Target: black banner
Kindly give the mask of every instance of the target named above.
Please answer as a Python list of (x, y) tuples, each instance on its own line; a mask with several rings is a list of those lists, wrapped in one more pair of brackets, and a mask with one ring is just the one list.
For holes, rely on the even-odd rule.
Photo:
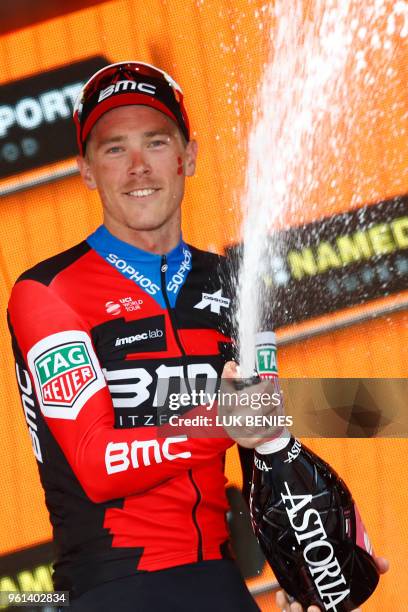
[[(3, 595), (8, 592), (12, 593), (31, 592), (53, 592), (52, 575), (52, 569), (51, 564), (54, 558), (53, 546), (51, 542), (46, 542), (35, 546), (19, 550), (15, 552), (0, 557), (1, 572), (0, 573), (0, 593)], [(42, 610), (42, 606), (25, 606), (25, 610)], [(0, 606), (1, 609), (9, 609), (6, 603), (7, 599), (4, 599)]]
[[(265, 318), (268, 325), (275, 328), (335, 311), (346, 307), (365, 303), (376, 298), (382, 297), (408, 289), (408, 195), (395, 198), (280, 232), (271, 238), (271, 259), (268, 274), (263, 277), (265, 292), (264, 302), (266, 306)], [(230, 248), (227, 253), (232, 259), (234, 267), (239, 265), (240, 246)]]
[(15, 174), (74, 156), (77, 152), (75, 129), (72, 117), (74, 103), (79, 91), (92, 74), (107, 64), (107, 59), (99, 55), (91, 58), (0, 86), (0, 179)]

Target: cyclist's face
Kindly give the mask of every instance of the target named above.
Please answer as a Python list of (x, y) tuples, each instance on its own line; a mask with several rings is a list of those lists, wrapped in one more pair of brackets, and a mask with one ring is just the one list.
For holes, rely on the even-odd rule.
[(178, 242), (180, 235), (181, 216), (180, 207), (184, 192), (185, 177), (194, 175), (197, 148), (194, 140), (186, 144), (176, 124), (164, 114), (150, 107), (133, 105), (116, 108), (104, 114), (94, 126), (88, 140), (86, 158), (79, 158), (80, 171), (88, 187), (98, 190), (103, 205), (105, 226), (116, 236), (127, 241), (138, 233), (150, 232), (166, 243), (169, 236), (172, 248)]

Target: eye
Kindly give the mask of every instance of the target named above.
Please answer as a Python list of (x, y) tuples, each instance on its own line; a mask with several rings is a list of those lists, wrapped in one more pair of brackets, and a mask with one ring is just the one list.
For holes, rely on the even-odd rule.
[(124, 151), (124, 147), (120, 145), (112, 145), (105, 150), (105, 153), (110, 154), (112, 154), (119, 153)]
[(169, 140), (169, 138), (161, 137), (163, 138), (156, 138), (150, 141), (149, 140), (148, 147), (151, 148), (159, 148), (168, 144)]

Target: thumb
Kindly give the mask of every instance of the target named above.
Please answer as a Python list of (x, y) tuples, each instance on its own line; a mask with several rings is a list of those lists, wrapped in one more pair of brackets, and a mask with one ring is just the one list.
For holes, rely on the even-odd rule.
[(237, 366), (236, 362), (232, 361), (229, 361), (225, 363), (222, 375), (223, 378), (237, 378), (238, 375)]

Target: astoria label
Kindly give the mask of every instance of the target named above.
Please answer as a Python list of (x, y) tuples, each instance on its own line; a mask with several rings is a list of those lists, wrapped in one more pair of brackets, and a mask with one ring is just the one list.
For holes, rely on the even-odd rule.
[(319, 513), (315, 508), (306, 508), (312, 503), (312, 494), (300, 495), (293, 495), (286, 480), (284, 485), (288, 494), (281, 493), (281, 497), (284, 504), (291, 525), (295, 532), (295, 536), (298, 543), (303, 549), (303, 556), (326, 610), (332, 610), (336, 612), (337, 606), (350, 594), (350, 589), (346, 586), (346, 581), (334, 552), (333, 546), (329, 541)]

